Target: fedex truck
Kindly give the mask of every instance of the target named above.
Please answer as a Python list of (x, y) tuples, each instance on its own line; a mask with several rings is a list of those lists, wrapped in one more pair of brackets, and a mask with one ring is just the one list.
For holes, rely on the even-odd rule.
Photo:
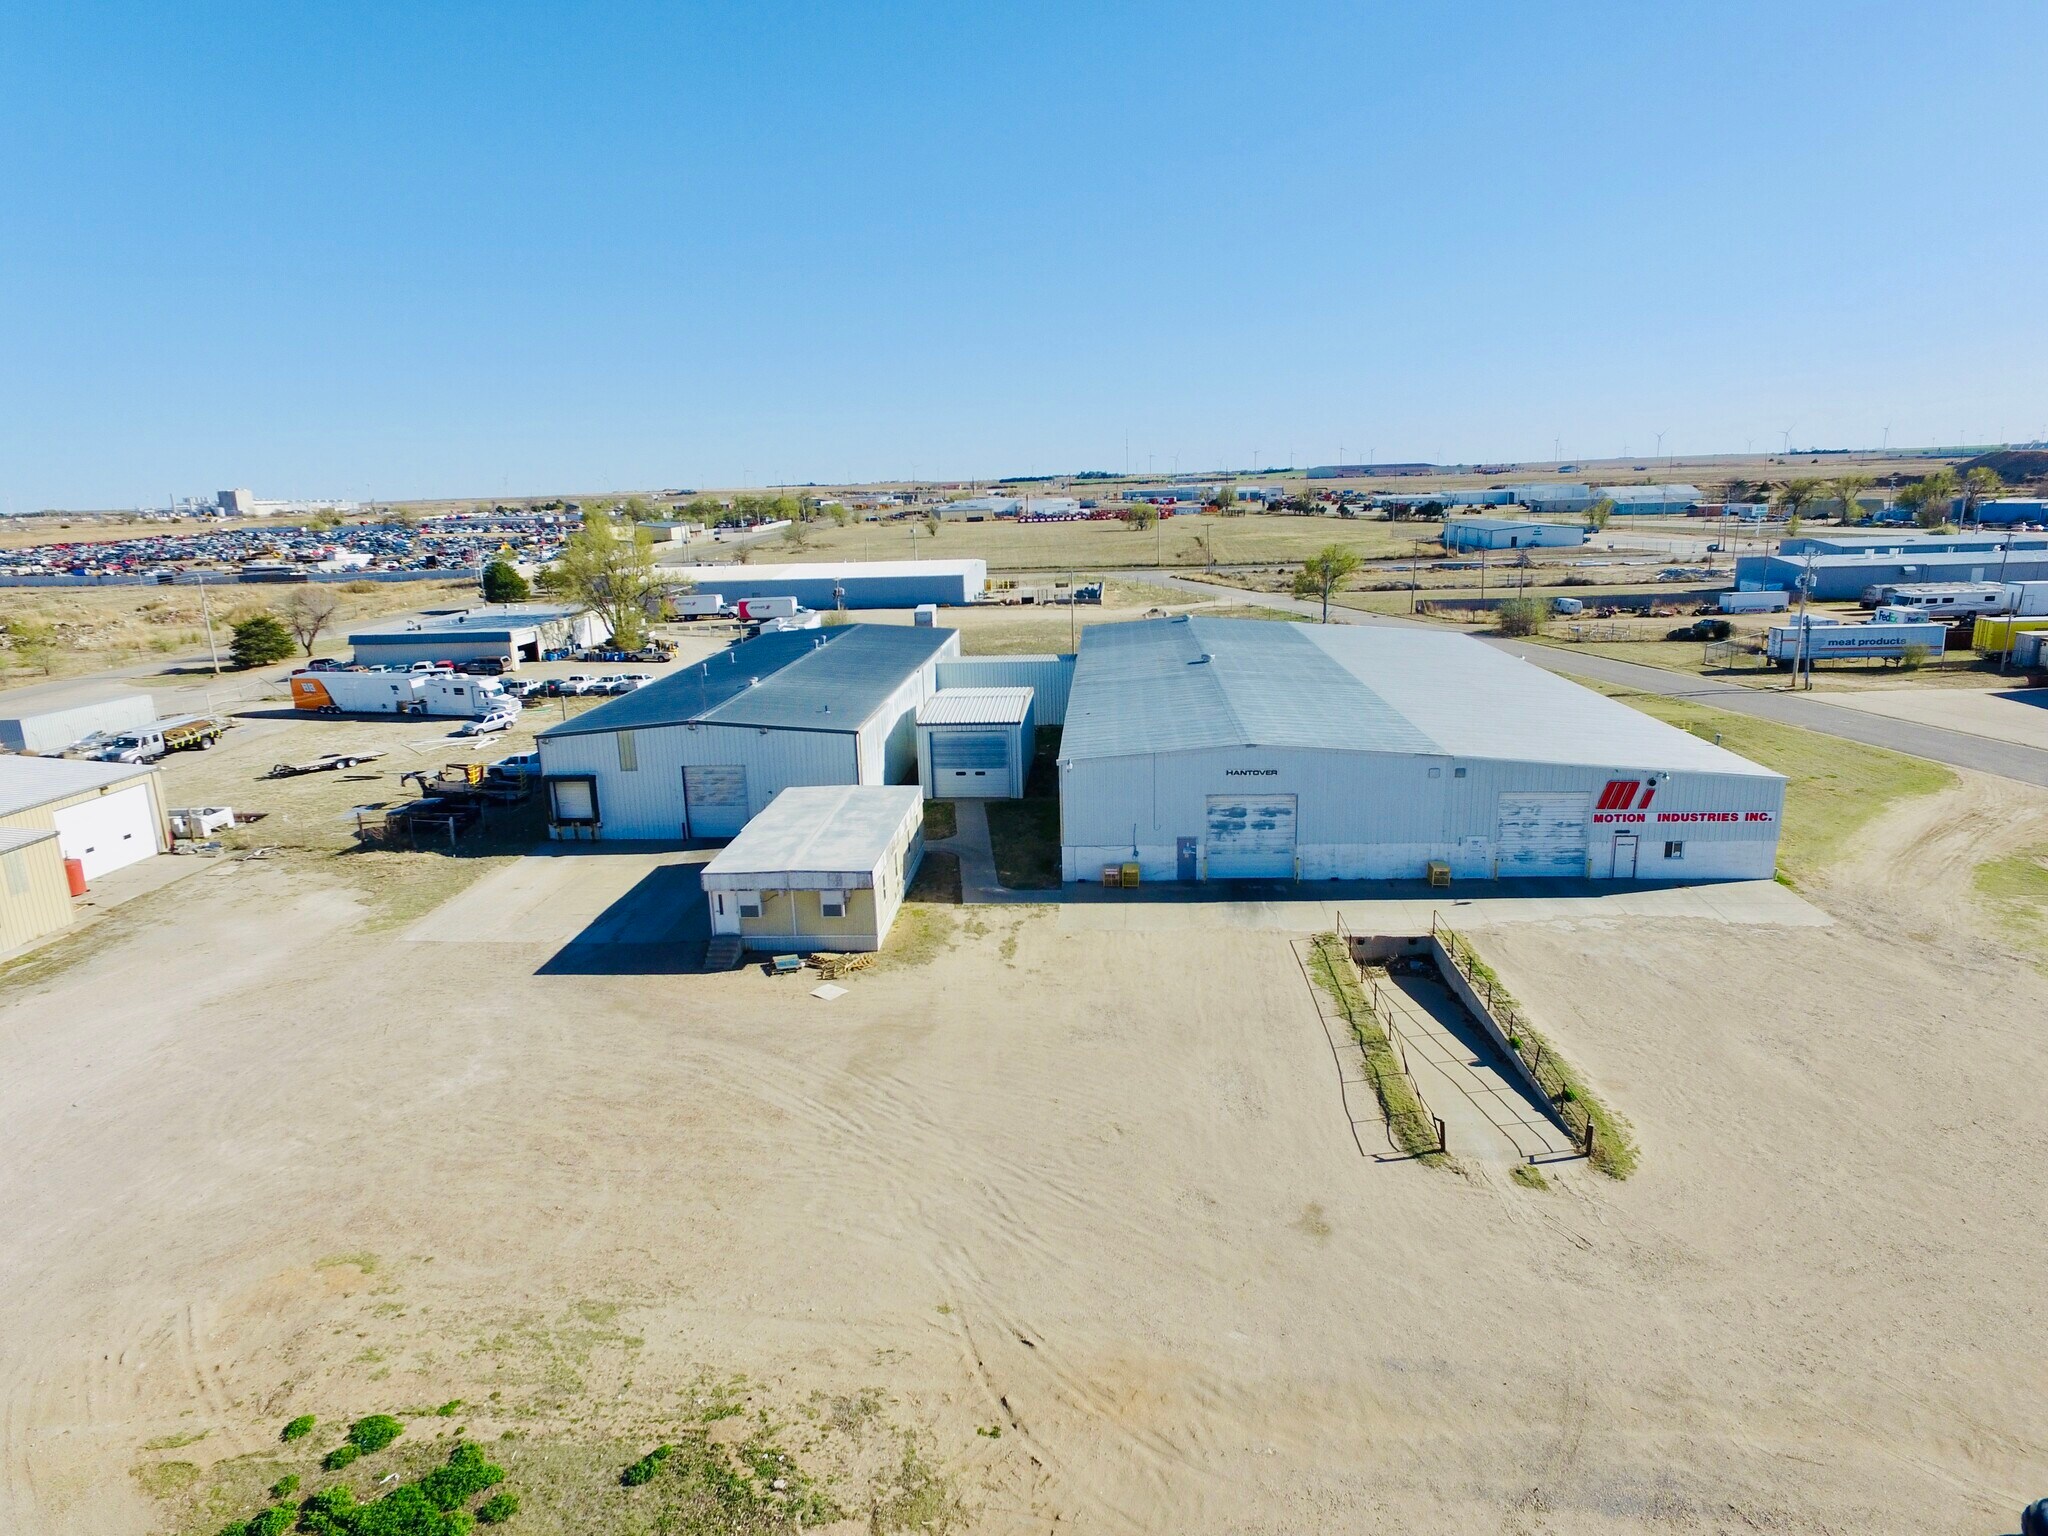
[(423, 707), (424, 677), (405, 673), (363, 670), (294, 673), (289, 680), (292, 703), (297, 710), (325, 713), (373, 713), (396, 714), (419, 713)]

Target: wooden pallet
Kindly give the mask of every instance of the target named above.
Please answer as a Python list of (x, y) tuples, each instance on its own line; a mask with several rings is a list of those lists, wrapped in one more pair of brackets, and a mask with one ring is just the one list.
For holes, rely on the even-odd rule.
[(845, 953), (837, 952), (819, 952), (809, 956), (809, 964), (828, 980), (870, 968), (874, 964), (875, 956), (872, 952)]

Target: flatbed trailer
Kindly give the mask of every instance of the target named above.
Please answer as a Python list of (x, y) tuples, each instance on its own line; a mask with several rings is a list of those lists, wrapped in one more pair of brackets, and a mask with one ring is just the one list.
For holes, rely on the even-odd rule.
[(328, 754), (309, 762), (276, 764), (266, 777), (282, 778), (349, 768), (377, 760), (386, 755), (383, 750), (370, 750), (361, 752)]

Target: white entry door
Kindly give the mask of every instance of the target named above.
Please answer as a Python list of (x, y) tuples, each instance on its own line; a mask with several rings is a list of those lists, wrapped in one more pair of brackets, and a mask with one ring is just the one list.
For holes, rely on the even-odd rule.
[(1207, 796), (1205, 851), (1206, 878), (1214, 880), (1243, 879), (1293, 879), (1295, 874), (1297, 808), (1295, 795), (1246, 794)]
[(106, 794), (95, 800), (54, 812), (53, 819), (63, 857), (80, 859), (88, 880), (152, 856), (160, 850), (147, 785), (138, 784)]
[(749, 819), (745, 768), (741, 765), (685, 766), (686, 835), (693, 838), (729, 838), (737, 835)]
[(1587, 827), (1589, 796), (1582, 792), (1504, 792), (1499, 797), (1495, 874), (1501, 878), (1534, 877), (1583, 877), (1587, 871)]

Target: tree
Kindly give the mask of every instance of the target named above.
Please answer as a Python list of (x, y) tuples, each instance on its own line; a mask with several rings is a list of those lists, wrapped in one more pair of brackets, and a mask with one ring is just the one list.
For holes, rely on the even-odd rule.
[(783, 530), (782, 535), (784, 541), (795, 548), (802, 549), (809, 544), (809, 528), (803, 520), (791, 520)]
[(1791, 480), (1778, 492), (1776, 500), (1788, 517), (1799, 516), (1804, 508), (1818, 497), (1823, 483), (1815, 478), (1796, 478)]
[(1841, 519), (1846, 523), (1857, 520), (1861, 515), (1859, 497), (1874, 484), (1870, 476), (1858, 474), (1846, 474), (1835, 479), (1829, 487), (1832, 496), (1841, 502)]
[(1956, 492), (1957, 481), (1953, 471), (1944, 467), (1905, 487), (1900, 493), (1899, 503), (1912, 512), (1917, 526), (1925, 530), (1937, 530), (1947, 526), (1951, 503)]
[(307, 656), (311, 656), (318, 638), (339, 608), (339, 599), (326, 587), (309, 584), (293, 589), (283, 604), (283, 621)]
[(651, 536), (646, 529), (631, 525), (623, 528), (605, 513), (590, 511), (584, 515), (583, 527), (567, 541), (556, 563), (566, 594), (606, 620), (620, 649), (635, 650), (645, 641), (649, 604), (658, 587)]
[(276, 616), (265, 610), (237, 621), (232, 625), (231, 659), (235, 668), (244, 670), (291, 658), (296, 648), (293, 632)]
[(1220, 488), (1214, 501), (1219, 512), (1227, 514), (1233, 512), (1236, 508), (1238, 499), (1236, 485), (1231, 482), (1225, 482)]
[(1131, 530), (1142, 531), (1156, 526), (1160, 519), (1159, 509), (1154, 503), (1140, 500), (1123, 504), (1121, 511), (1122, 519)]
[(1965, 523), (1977, 521), (1979, 507), (1984, 501), (1992, 498), (2003, 488), (2004, 482), (1998, 473), (1987, 466), (1979, 466), (1968, 471), (1963, 481), (1963, 501), (1962, 518)]
[(57, 633), (53, 625), (45, 622), (13, 619), (4, 626), (10, 648), (22, 665), (48, 675), (57, 646)]
[(1515, 596), (1502, 601), (1495, 611), (1496, 631), (1503, 636), (1523, 637), (1536, 635), (1541, 631), (1544, 618), (1544, 606), (1541, 599), (1530, 596)]
[(1601, 497), (1592, 503), (1587, 509), (1584, 515), (1587, 526), (1593, 531), (1597, 532), (1603, 530), (1608, 526), (1615, 511), (1615, 504), (1611, 498)]
[(533, 589), (512, 563), (501, 558), (490, 562), (483, 570), (481, 581), (482, 594), (485, 601), (491, 603), (509, 603), (525, 601), (531, 597)]
[(1328, 623), (1331, 593), (1360, 567), (1361, 561), (1355, 552), (1338, 545), (1329, 545), (1308, 559), (1294, 580), (1293, 589), (1296, 596), (1321, 600), (1322, 622)]

